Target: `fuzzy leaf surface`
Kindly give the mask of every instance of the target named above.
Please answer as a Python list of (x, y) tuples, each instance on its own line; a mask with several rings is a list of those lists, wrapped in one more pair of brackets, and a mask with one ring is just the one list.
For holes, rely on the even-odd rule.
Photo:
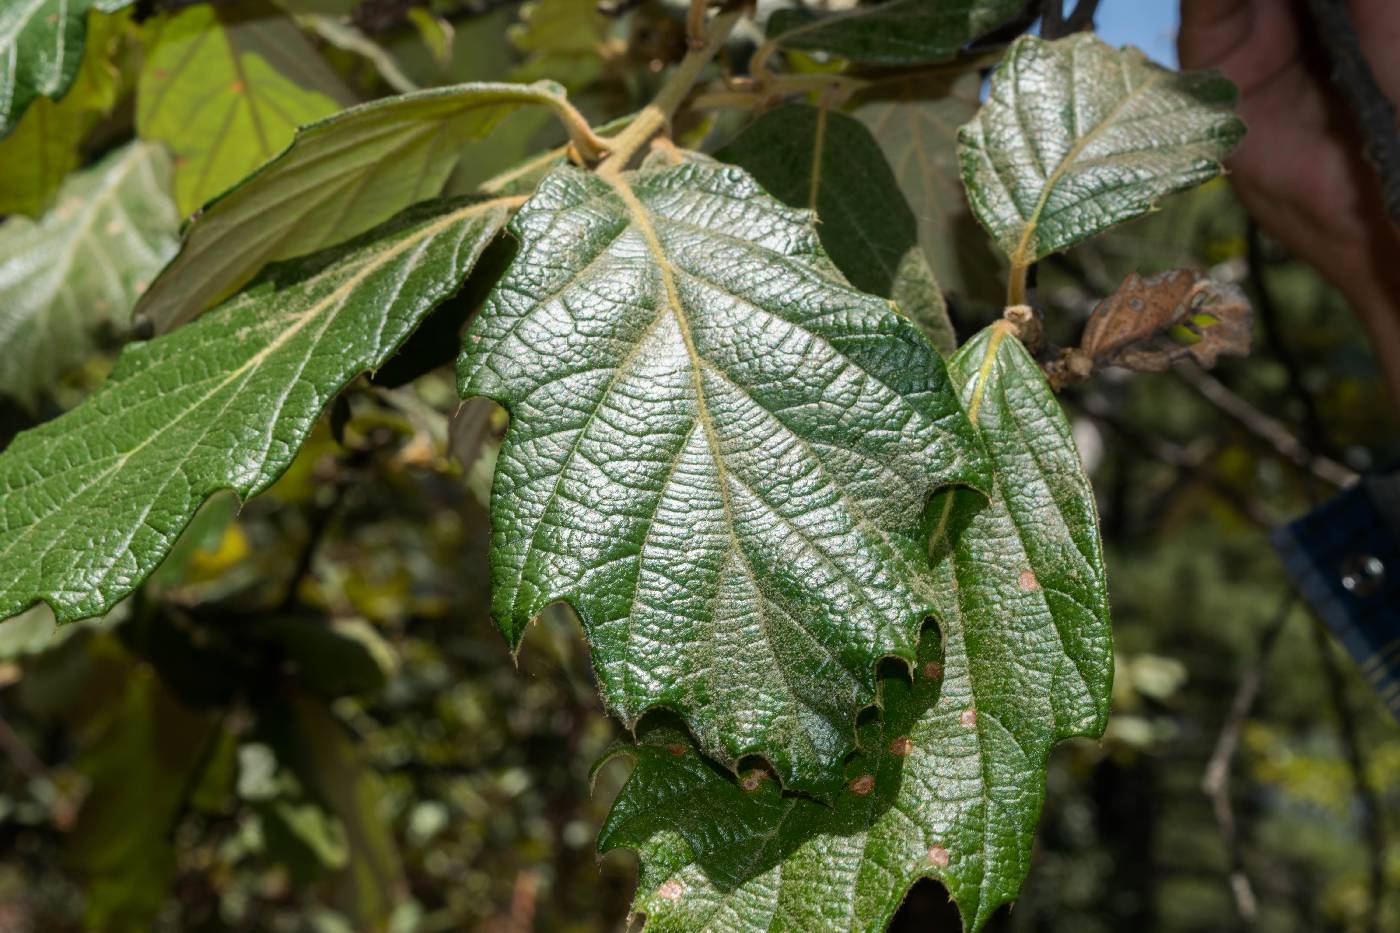
[(12, 0), (0, 6), (0, 139), (10, 133), (33, 101), (40, 96), (57, 99), (66, 94), (76, 75), (82, 58), (89, 11), (113, 12), (131, 4), (132, 0)]
[(992, 77), (989, 95), (975, 119), (959, 132), (959, 153), (962, 175), (974, 213), (1015, 266), (1022, 267), (1151, 210), (1160, 197), (1200, 184), (1221, 172), (1221, 162), (1243, 135), (1244, 125), (1234, 113), (1235, 85), (1213, 72), (1178, 73), (1154, 64), (1135, 48), (1114, 49), (1087, 32), (1052, 41), (1024, 35), (1014, 43)]
[(15, 215), (0, 225), (0, 347), (0, 392), (30, 407), (64, 373), (81, 363), (95, 348), (101, 331), (124, 332), (139, 293), (176, 249), (178, 218), (169, 195), (170, 169), (168, 158), (158, 145), (134, 142), (116, 151), (94, 166), (68, 177), (53, 208), (37, 222)]
[(283, 472), (331, 399), (353, 378), (382, 364), (439, 301), (454, 291), (507, 216), (506, 206), (498, 202), (431, 204), (407, 212), (346, 245), (270, 268), (259, 281), (188, 329), (124, 349), (107, 383), (85, 402), (59, 418), (18, 436), (0, 457), (0, 616), (6, 618), (43, 599), (62, 622), (103, 613), (130, 592), (157, 567), (202, 502), (218, 490), (231, 489), (245, 499), (263, 490)]
[(557, 86), (480, 83), (451, 86), (386, 98), (347, 109), (300, 130), (285, 150), (247, 179), (206, 206), (187, 225), (181, 250), (142, 298), (137, 308), (161, 333), (187, 321), (244, 285), (269, 261), (288, 258), (342, 242), (416, 202), (437, 195), (457, 161), (461, 145), (485, 137), (500, 120), (521, 105), (555, 103), (563, 95)]
[(821, 108), (794, 103), (762, 114), (715, 157), (747, 169), (764, 189), (788, 205), (814, 210), (819, 218), (818, 231), (824, 249), (848, 280), (860, 290), (893, 300), (921, 328), (942, 354), (952, 353), (955, 343), (943, 299), (920, 251), (915, 219), (879, 146), (865, 126), (855, 118)]
[(858, 62), (887, 65), (912, 65), (942, 61), (954, 57), (964, 45), (1010, 18), (1024, 5), (1020, 0), (891, 0), (885, 3), (859, 7), (823, 17), (795, 9), (779, 9), (770, 16), (765, 33), (781, 47), (827, 52)]
[(520, 251), (469, 330), (459, 369), (461, 393), (496, 399), (512, 413), (492, 492), (493, 617), (513, 646), (547, 603), (567, 599), (582, 618), (607, 703), (629, 724), (653, 706), (681, 712), (708, 753), (732, 767), (746, 754), (764, 754), (789, 786), (827, 791), (854, 736), (854, 713), (874, 696), (875, 662), (887, 653), (913, 659), (919, 626), (935, 599), (921, 587), (924, 554), (916, 523), (932, 490), (953, 482), (988, 488), (983, 459), (937, 353), (887, 302), (851, 289), (821, 249), (809, 215), (771, 199), (739, 168), (696, 162), (602, 179), (567, 167), (549, 175), (512, 223)]
[(1094, 502), (1062, 413), (1034, 361), (998, 324), (973, 338), (950, 360), (950, 369), (996, 468), (997, 489), (989, 501), (963, 489), (943, 492), (932, 503), (926, 524), (932, 578), (943, 597), (939, 632), (927, 630), (914, 677), (895, 670), (881, 680), (882, 711), (862, 724), (859, 754), (845, 764), (846, 789), (832, 808), (782, 791), (772, 782), (747, 776), (748, 786), (704, 761), (682, 735), (663, 726), (613, 753), (632, 756), (636, 765), (600, 835), (600, 850), (629, 846), (642, 854), (642, 877), (636, 906), (654, 930), (882, 930), (916, 879), (933, 876), (946, 885), (970, 929), (979, 929), (998, 906), (1014, 898), (1027, 871), (1034, 831), (1044, 797), (1046, 756), (1058, 738), (1103, 732), (1111, 684), (1112, 649)]
[[(337, 102), (325, 94), (301, 88), (248, 46), (250, 26), (234, 17), (234, 13), (205, 4), (183, 10), (163, 25), (145, 62), (138, 87), (137, 127), (141, 137), (166, 143), (176, 158), (176, 200), (182, 216), (187, 216), (283, 149), (300, 125), (309, 124), (339, 109)], [(281, 26), (305, 44), (290, 21), (282, 19)], [(307, 43), (304, 54), (314, 59), (318, 52)]]

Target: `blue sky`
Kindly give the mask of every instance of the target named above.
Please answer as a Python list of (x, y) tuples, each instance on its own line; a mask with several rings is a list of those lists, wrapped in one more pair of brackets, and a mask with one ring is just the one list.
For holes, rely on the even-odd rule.
[[(1101, 0), (1096, 17), (1096, 30), (1104, 40), (1116, 46), (1131, 44), (1140, 48), (1156, 61), (1172, 67), (1176, 66), (1175, 37), (1179, 20), (1178, 0)], [(1067, 1), (1066, 6), (1073, 8)]]

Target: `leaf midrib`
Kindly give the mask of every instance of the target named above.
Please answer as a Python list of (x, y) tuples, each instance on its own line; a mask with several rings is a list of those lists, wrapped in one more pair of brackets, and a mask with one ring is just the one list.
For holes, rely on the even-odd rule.
[[(1111, 126), (1126, 107), (1143, 93), (1159, 84), (1170, 72), (1162, 71), (1152, 75), (1136, 87), (1129, 90), (1114, 106), (1108, 114), (1075, 142), (1046, 179), (1036, 203), (1029, 216), (1025, 218), (1021, 237), (1010, 258), (1013, 267), (1025, 267), (1032, 261), (1027, 255), (1041, 216), (1048, 201), (1056, 186), (1070, 170), (1081, 153), (1105, 128)], [(1016, 108), (1019, 113), (1020, 87), (1016, 91), (1018, 99)], [(1077, 94), (1077, 89), (1072, 86), (1070, 92), (1072, 97)]]

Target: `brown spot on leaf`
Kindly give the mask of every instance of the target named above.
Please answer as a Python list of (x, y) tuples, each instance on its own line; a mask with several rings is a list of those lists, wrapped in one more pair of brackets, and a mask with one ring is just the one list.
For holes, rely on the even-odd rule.
[(1019, 585), (1021, 590), (1027, 592), (1038, 590), (1040, 586), (1036, 576), (1033, 571), (1028, 569), (1022, 571), (1019, 576)]
[(962, 726), (966, 728), (971, 728), (975, 726), (977, 721), (977, 713), (975, 709), (969, 708), (963, 711), (960, 715), (959, 720)]
[(240, 80), (234, 80), (230, 85), (229, 89), (231, 94), (242, 94), (246, 90), (246, 86), (244, 82)]
[(759, 789), (761, 785), (763, 777), (763, 771), (755, 769), (749, 772), (740, 779), (741, 788), (747, 792), (753, 792)]
[(939, 845), (934, 845), (929, 848), (927, 854), (927, 859), (929, 863), (938, 867), (945, 867), (949, 864), (950, 858), (950, 854), (948, 849)]
[(934, 679), (941, 677), (943, 673), (943, 667), (938, 661), (929, 661), (922, 667), (922, 673), (925, 678)]
[(897, 756), (904, 756), (909, 755), (913, 748), (913, 744), (911, 740), (908, 736), (902, 736), (893, 740), (890, 745), (890, 752)]
[(685, 755), (685, 747), (678, 743), (671, 743), (666, 746), (667, 751), (674, 756), (679, 757)]
[(683, 883), (678, 880), (673, 878), (666, 881), (657, 889), (656, 896), (664, 900), (673, 901), (677, 901), (681, 898), (685, 891)]
[(873, 776), (869, 774), (863, 774), (849, 781), (849, 787), (852, 793), (861, 796), (869, 795), (873, 791), (875, 784), (875, 780)]

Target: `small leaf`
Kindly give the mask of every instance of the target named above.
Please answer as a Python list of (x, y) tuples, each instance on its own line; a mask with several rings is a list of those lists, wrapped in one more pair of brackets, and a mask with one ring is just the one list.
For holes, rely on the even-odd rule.
[(798, 9), (779, 9), (770, 16), (765, 30), (770, 40), (782, 47), (828, 52), (858, 62), (888, 65), (914, 65), (952, 59), (963, 46), (1015, 15), (1024, 4), (1021, 0), (893, 0), (880, 4), (856, 7), (840, 13), (819, 17)]
[(43, 599), (63, 622), (101, 613), (126, 596), (155, 569), (202, 502), (220, 489), (231, 489), (245, 499), (265, 489), (285, 470), (326, 405), (352, 378), (385, 362), (432, 307), (455, 290), (506, 217), (507, 205), (494, 201), (417, 207), (344, 246), (270, 268), (260, 281), (196, 324), (160, 339), (126, 348), (107, 383), (81, 406), (38, 428), (19, 435), (0, 457), (0, 550), (0, 619), (14, 614)]
[[(1095, 307), (1086, 325), (1080, 349), (1100, 365), (1116, 365), (1139, 371), (1164, 372), (1174, 360), (1189, 356), (1202, 366), (1212, 368), (1220, 354), (1246, 355), (1250, 348), (1251, 307), (1239, 287), (1215, 281), (1191, 269), (1177, 269), (1144, 278), (1130, 272), (1117, 291)], [(1173, 331), (1184, 332), (1184, 339), (1173, 336)]]
[(816, 210), (822, 246), (848, 280), (861, 290), (886, 298), (903, 298), (900, 307), (924, 329), (940, 352), (949, 353), (951, 332), (941, 294), (919, 252), (915, 220), (877, 143), (858, 119), (807, 105), (788, 105), (763, 114), (716, 154), (717, 159), (744, 167), (770, 193), (788, 205)]
[(615, 750), (635, 757), (635, 766), (600, 834), (600, 850), (629, 846), (642, 854), (642, 880), (635, 908), (654, 930), (881, 930), (919, 877), (938, 878), (957, 902), (967, 928), (979, 929), (999, 906), (1014, 897), (1028, 869), (1032, 839), (1044, 796), (1046, 759), (1054, 741), (1077, 734), (1101, 735), (1107, 716), (1113, 662), (1102, 559), (1092, 492), (1080, 468), (1068, 425), (1034, 362), (1001, 323), (969, 340), (949, 364), (996, 467), (997, 489), (989, 501), (962, 489), (935, 498), (927, 526), (942, 632), (925, 634), (913, 680), (901, 669), (881, 681), (881, 713), (862, 725), (859, 753), (844, 765), (845, 791), (831, 807), (780, 790), (772, 781), (739, 782), (702, 759), (682, 735), (660, 728), (643, 732), (639, 745)]
[(15, 216), (0, 225), (0, 346), (0, 392), (32, 408), (61, 375), (83, 362), (95, 349), (103, 332), (124, 333), (138, 294), (176, 249), (178, 218), (169, 196), (170, 161), (159, 146), (136, 142), (119, 149), (93, 167), (68, 177), (53, 208), (37, 223)]
[(192, 318), (245, 284), (268, 262), (299, 255), (346, 240), (423, 198), (437, 195), (456, 162), (462, 145), (485, 136), (504, 116), (523, 104), (556, 104), (563, 95), (552, 85), (464, 84), (382, 99), (349, 109), (300, 130), (288, 148), (254, 174), (210, 204), (188, 222), (181, 250), (142, 298), (136, 309), (164, 332)]
[(912, 659), (919, 624), (934, 602), (918, 585), (924, 552), (914, 527), (930, 491), (949, 482), (986, 486), (980, 455), (935, 351), (888, 303), (852, 290), (820, 249), (808, 214), (779, 205), (738, 168), (695, 162), (668, 169), (602, 178), (566, 168), (549, 175), (512, 223), (521, 251), (470, 328), (459, 370), (461, 394), (489, 396), (512, 411), (492, 494), (493, 616), (513, 647), (546, 604), (567, 598), (582, 618), (608, 705), (630, 724), (650, 707), (667, 706), (684, 714), (707, 752), (731, 766), (749, 753), (766, 755), (789, 785), (824, 789), (852, 738), (854, 713), (873, 696), (875, 661), (888, 654)]
[[(274, 68), (264, 57), (246, 48), (258, 21), (244, 21), (203, 3), (180, 12), (162, 26), (147, 59), (138, 84), (137, 129), (143, 138), (167, 143), (176, 159), (176, 199), (181, 214), (186, 216), (285, 148), (299, 125), (308, 124), (338, 109), (336, 101), (321, 93), (303, 89)], [(280, 23), (300, 39), (290, 21)], [(314, 48), (307, 43), (304, 55), (316, 56)]]
[(82, 58), (89, 10), (111, 13), (130, 5), (134, 0), (12, 0), (0, 6), (0, 139), (10, 133), (18, 124), (26, 109), (39, 96), (58, 99), (66, 94), (76, 75)]
[(969, 300), (1000, 304), (1004, 294), (1002, 263), (973, 218), (958, 172), (957, 129), (977, 114), (980, 76), (973, 70), (945, 88), (913, 78), (882, 82), (860, 95), (853, 115), (865, 123), (881, 146), (918, 224), (918, 239), (942, 292)]
[(1083, 33), (1050, 42), (1026, 35), (1016, 41), (991, 78), (989, 97), (974, 120), (962, 129), (959, 139), (962, 174), (975, 215), (1018, 268), (1149, 211), (1160, 197), (1199, 184), (1221, 172), (1221, 160), (1243, 136), (1244, 124), (1233, 113), (1235, 86), (1215, 73), (1177, 73), (1152, 63), (1136, 48), (1113, 49), (1091, 34)]

